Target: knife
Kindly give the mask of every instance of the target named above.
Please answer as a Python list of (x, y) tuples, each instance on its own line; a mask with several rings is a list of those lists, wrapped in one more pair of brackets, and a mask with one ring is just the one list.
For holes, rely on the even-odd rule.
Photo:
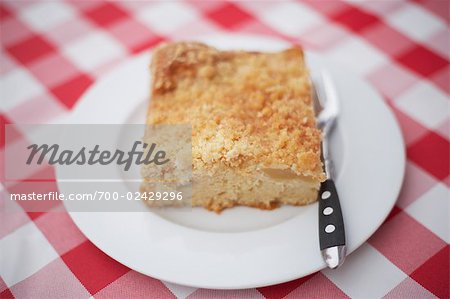
[(328, 267), (333, 269), (339, 267), (344, 261), (346, 254), (346, 242), (344, 224), (339, 198), (334, 179), (334, 169), (329, 150), (329, 140), (337, 119), (339, 111), (339, 106), (337, 93), (330, 75), (325, 71), (321, 71), (320, 80), (314, 84), (316, 97), (315, 102), (316, 111), (320, 111), (317, 117), (318, 128), (321, 129), (323, 135), (321, 147), (321, 152), (324, 169), (326, 176), (326, 180), (321, 184), (318, 197), (319, 205), (319, 235), (320, 249), (324, 260)]

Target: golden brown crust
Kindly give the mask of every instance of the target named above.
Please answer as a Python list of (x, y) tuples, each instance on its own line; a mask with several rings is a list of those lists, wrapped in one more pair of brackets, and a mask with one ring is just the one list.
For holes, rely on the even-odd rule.
[[(280, 207), (283, 203), (279, 201), (272, 201), (268, 203), (260, 202), (252, 202), (243, 204), (238, 202), (230, 201), (226, 201), (225, 203), (221, 201), (220, 205), (214, 204), (213, 202), (209, 202), (208, 204), (202, 206), (208, 210), (212, 211), (219, 214), (224, 210), (228, 208), (230, 208), (238, 206), (244, 206), (261, 209), (262, 210), (273, 210)], [(303, 206), (311, 203), (317, 201), (315, 200), (312, 200), (308, 201), (304, 201), (300, 202), (290, 203), (290, 205), (299, 206)]]
[(192, 141), (193, 169), (212, 170), (225, 166), (239, 170), (255, 164), (259, 166), (284, 169), (289, 168), (297, 174), (321, 181), (325, 179), (320, 158), (320, 131), (316, 129), (315, 119), (311, 101), (311, 87), (308, 72), (303, 59), (303, 51), (298, 47), (275, 53), (261, 53), (237, 51), (220, 51), (200, 43), (181, 42), (161, 45), (155, 49), (151, 65), (152, 81), (152, 98), (149, 109), (147, 123), (152, 124), (175, 124), (190, 123), (193, 130)]

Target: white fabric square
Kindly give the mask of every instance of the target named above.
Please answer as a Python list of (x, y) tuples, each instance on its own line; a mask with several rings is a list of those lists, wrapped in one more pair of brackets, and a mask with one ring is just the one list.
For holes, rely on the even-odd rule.
[[(439, 32), (432, 36), (426, 41), (426, 45), (430, 48), (437, 52), (437, 53), (450, 60), (450, 35), (448, 29)], [(448, 73), (448, 68), (447, 71)]]
[(444, 185), (439, 183), (406, 208), (406, 212), (446, 242), (450, 243), (449, 229), (450, 225), (449, 221), (450, 209), (450, 194), (449, 189)]
[(426, 82), (422, 81), (402, 94), (394, 103), (401, 110), (429, 128), (434, 128), (443, 123), (448, 116), (450, 107), (447, 96), (438, 89)]
[(366, 243), (348, 257), (344, 264), (340, 268), (332, 270), (328, 269), (321, 271), (325, 275), (343, 291), (352, 298), (381, 298), (408, 276), (398, 268), (372, 246)]
[(180, 28), (184, 25), (197, 19), (198, 18), (197, 13), (194, 9), (187, 4), (180, 2), (170, 1), (168, 2), (163, 2), (155, 4), (145, 8), (138, 12), (137, 17), (141, 22), (145, 24), (153, 31), (164, 34), (168, 34), (173, 33), (176, 29)]
[(324, 22), (323, 18), (320, 14), (300, 3), (290, 2), (282, 2), (272, 8), (266, 10), (259, 15), (262, 20), (269, 25), (282, 33), (293, 36), (297, 36), (307, 29)]
[(30, 99), (43, 93), (45, 88), (36, 80), (33, 77), (27, 70), (21, 68), (17, 68), (1, 76), (0, 77), (0, 88), (1, 92), (0, 111), (6, 111)]
[(409, 4), (405, 3), (402, 8), (389, 15), (384, 19), (394, 27), (408, 36), (420, 41), (426, 41), (430, 35), (440, 30), (444, 30), (447, 28), (444, 23), (427, 11), (413, 4)]
[(55, 27), (74, 18), (76, 14), (72, 8), (62, 2), (54, 1), (45, 1), (41, 2), (37, 2), (29, 7), (26, 7), (20, 15), (20, 18), (31, 26), (34, 30), (41, 31), (45, 31)]
[(8, 286), (11, 286), (35, 273), (53, 260), (59, 256), (45, 237), (32, 221), (29, 223), (23, 226), (0, 240), (0, 275)]
[(17, 63), (14, 58), (13, 58), (5, 52), (7, 51), (2, 51), (0, 55), (0, 76), (1, 76), (13, 70), (18, 67)]
[(363, 76), (378, 68), (382, 65), (389, 63), (389, 60), (383, 53), (376, 49), (366, 42), (356, 37), (354, 37), (337, 45), (327, 52), (325, 53), (326, 57), (341, 64), (344, 68)]
[[(53, 119), (59, 116), (69, 113), (66, 107), (50, 93), (46, 94), (41, 95), (43, 96), (34, 97), (33, 100), (22, 105), (17, 106), (12, 109), (8, 111), (8, 118), (14, 123), (27, 124), (31, 124), (52, 123)], [(40, 113), (36, 113), (37, 110)]]
[(280, 5), (280, 3), (272, 1), (264, 1), (266, 2), (262, 3), (259, 1), (240, 1), (239, 3), (239, 7), (251, 13), (251, 14), (258, 15), (259, 18), (262, 13), (264, 13), (268, 11), (266, 10), (271, 10), (275, 8)]
[(403, 5), (405, 3), (403, 3), (399, 1), (381, 1), (353, 0), (352, 2), (358, 6), (362, 9), (371, 13), (374, 13), (378, 15), (383, 17), (388, 13), (390, 13), (394, 11)]
[(166, 281), (162, 281), (165, 286), (177, 297), (175, 298), (183, 299), (187, 297), (191, 294), (197, 290), (197, 288), (185, 286), (168, 282)]
[(92, 71), (108, 62), (124, 55), (126, 52), (122, 45), (107, 34), (98, 31), (89, 34), (82, 38), (76, 40), (64, 46), (63, 53), (74, 62), (74, 64), (86, 71)]

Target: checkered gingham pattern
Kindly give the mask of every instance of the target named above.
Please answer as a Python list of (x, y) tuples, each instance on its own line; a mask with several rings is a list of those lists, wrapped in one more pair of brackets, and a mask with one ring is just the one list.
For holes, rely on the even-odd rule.
[[(0, 214), (0, 298), (193, 298), (368, 298), (449, 298), (449, 124), (449, 54), (449, 2), (445, 0), (426, 0), (402, 1), (392, 0), (340, 2), (334, 1), (248, 1), (244, 2), (180, 1), (151, 2), (30, 1), (0, 1), (1, 43), (0, 120), (2, 127), (0, 142), (1, 169), (4, 164), (4, 126), (10, 123), (53, 123), (68, 115), (83, 93), (114, 66), (134, 55), (149, 50), (161, 41), (195, 38), (199, 35), (227, 32), (246, 33), (272, 36), (296, 43), (346, 64), (349, 69), (365, 78), (381, 93), (399, 121), (406, 145), (407, 161), (405, 182), (395, 207), (381, 228), (337, 270), (324, 270), (296, 280), (277, 285), (253, 289), (224, 291), (186, 287), (144, 276), (118, 263), (96, 248), (77, 228), (66, 213), (26, 213), (17, 205), (17, 211)], [(11, 186), (0, 185), (0, 190), (6, 194), (21, 187), (21, 181)], [(50, 183), (43, 188), (55, 191), (56, 184)], [(17, 138), (24, 137), (18, 130)], [(54, 170), (45, 168), (38, 172)]]

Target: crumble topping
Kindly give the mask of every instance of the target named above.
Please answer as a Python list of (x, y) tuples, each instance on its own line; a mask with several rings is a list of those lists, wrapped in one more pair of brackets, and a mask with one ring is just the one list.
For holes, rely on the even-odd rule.
[(151, 66), (152, 78), (152, 97), (149, 109), (147, 123), (152, 124), (173, 124), (190, 123), (192, 127), (192, 143), (193, 169), (208, 169), (222, 166), (242, 168), (255, 164), (265, 168), (290, 169), (299, 175), (306, 176), (319, 180), (325, 179), (320, 158), (320, 148), (321, 134), (316, 125), (311, 96), (311, 88), (308, 70), (305, 65), (301, 48), (296, 47), (275, 53), (264, 53), (237, 51), (220, 51), (203, 44), (190, 42), (179, 42), (159, 45), (154, 52)]

